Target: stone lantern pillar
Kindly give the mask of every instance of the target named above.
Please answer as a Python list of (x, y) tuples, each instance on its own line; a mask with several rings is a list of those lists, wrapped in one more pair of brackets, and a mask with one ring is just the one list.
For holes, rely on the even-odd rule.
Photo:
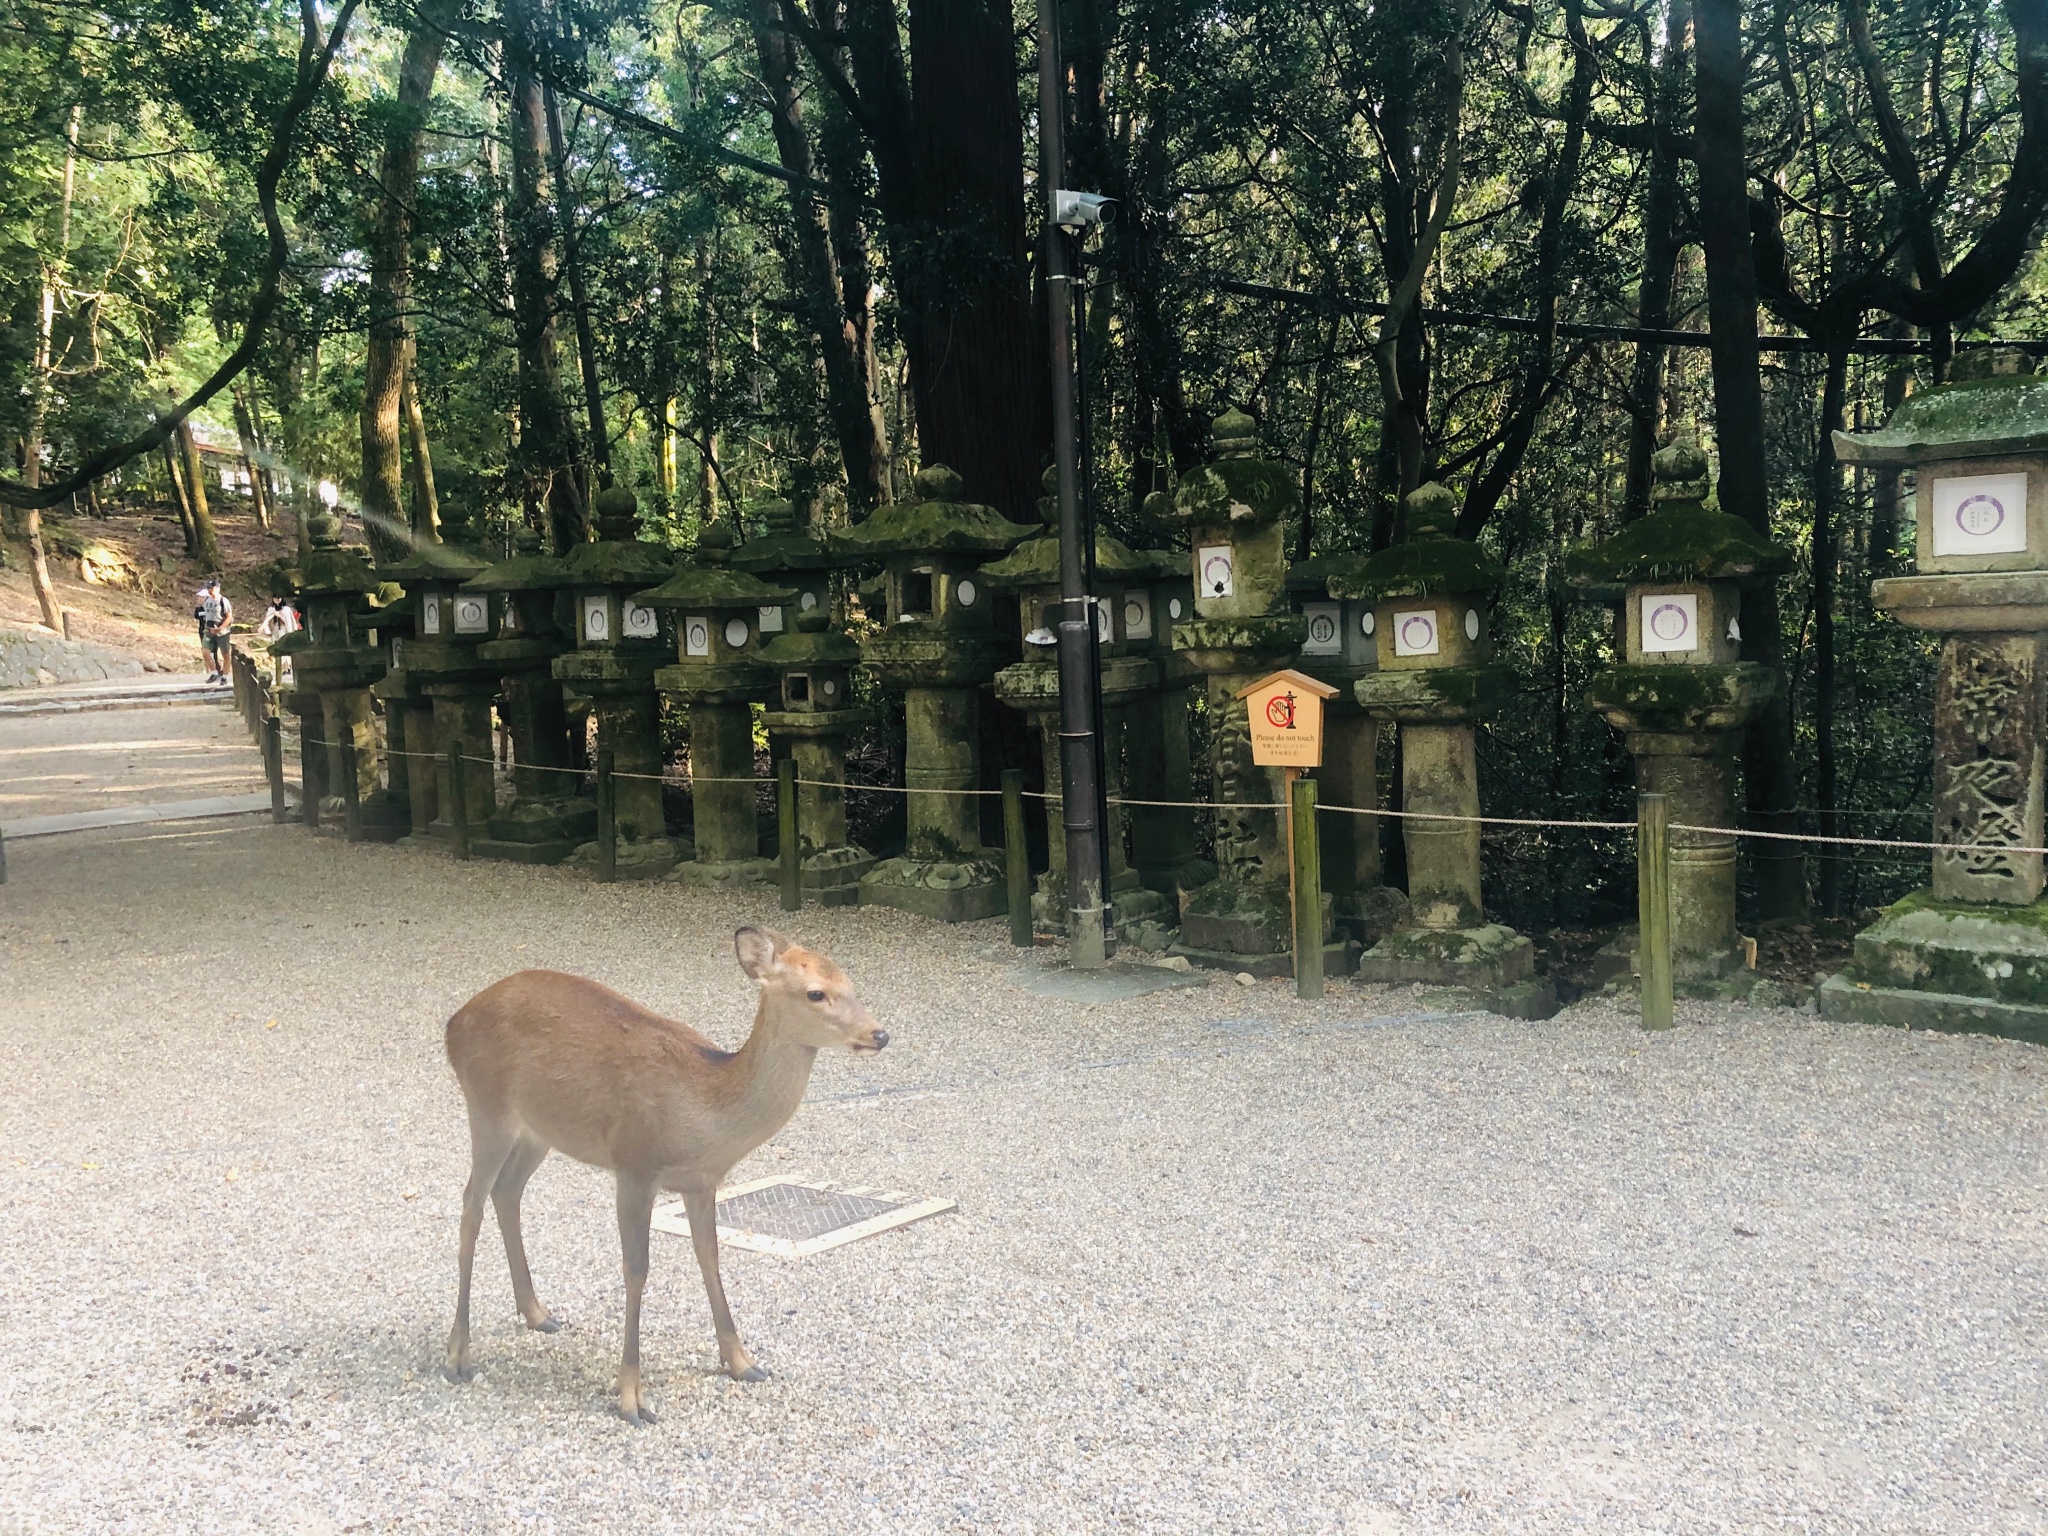
[(637, 602), (674, 615), (677, 661), (655, 673), (655, 684), (665, 696), (688, 709), (695, 855), (670, 871), (671, 880), (698, 885), (739, 885), (772, 879), (774, 865), (760, 856), (754, 762), (752, 703), (775, 691), (777, 674), (763, 658), (763, 618), (771, 613), (779, 629), (796, 595), (726, 565), (732, 532), (720, 523), (703, 528), (694, 563), (680, 564), (665, 583), (638, 595)]
[[(1622, 662), (1593, 679), (1587, 702), (1621, 732), (1636, 763), (1640, 790), (1666, 795), (1672, 823), (1728, 828), (1735, 813), (1732, 789), (1742, 729), (1777, 687), (1772, 669), (1739, 660), (1741, 589), (1785, 570), (1793, 557), (1734, 516), (1704, 508), (1709, 462), (1693, 441), (1684, 437), (1654, 455), (1653, 511), (1608, 540), (1571, 554), (1566, 566), (1570, 584), (1591, 597), (1620, 602)], [(1736, 921), (1736, 839), (1726, 834), (1673, 831), (1669, 838), (1673, 984), (1680, 996), (1724, 997), (1746, 995), (1756, 976), (1745, 966)]]
[(978, 567), (1033, 532), (989, 507), (962, 502), (963, 483), (954, 470), (929, 464), (916, 477), (917, 500), (880, 508), (862, 524), (831, 534), (831, 549), (850, 563), (880, 562), (884, 566), (882, 626), (861, 645), (862, 662), (884, 688), (903, 693), (905, 704), (906, 841), (904, 855), (877, 863), (860, 881), (860, 903), (888, 905), (949, 921), (979, 920), (1007, 910), (1003, 865), (980, 842), (980, 801), (968, 792), (980, 789), (979, 692), (1013, 650), (1012, 638), (995, 627), (992, 596), (983, 588)]
[(1843, 462), (1912, 469), (1916, 483), (1916, 575), (1876, 580), (1872, 601), (1899, 621), (1943, 638), (1934, 704), (1933, 854), (1930, 888), (1906, 896), (1856, 939), (1851, 965), (1819, 988), (1823, 1016), (2048, 1040), (2048, 915), (2042, 854), (2013, 851), (2044, 846), (2044, 687), (2048, 687), (2048, 382), (2020, 352), (1986, 349), (1958, 356), (1948, 384), (1908, 398), (1880, 431), (1835, 435)]
[(763, 715), (770, 738), (786, 741), (798, 773), (798, 815), (802, 890), (824, 905), (851, 905), (859, 899), (859, 881), (875, 865), (874, 855), (849, 841), (844, 787), (846, 744), (851, 734), (870, 719), (869, 713), (851, 704), (852, 673), (861, 658), (859, 645), (831, 624), (829, 609), (821, 605), (802, 610), (799, 596), (795, 627), (769, 640), (761, 657), (780, 674), (780, 704)]
[[(1156, 687), (1124, 706), (1124, 785), (1145, 787), (1135, 798), (1185, 804), (1194, 800), (1188, 726), (1190, 694), (1203, 676), (1172, 644), (1173, 629), (1195, 615), (1189, 557), (1169, 549), (1139, 550), (1155, 567), (1149, 583), (1124, 588), (1122, 633), (1145, 646), (1157, 670)], [(1194, 810), (1162, 804), (1128, 807), (1132, 861), (1143, 884), (1177, 905), (1177, 892), (1197, 888), (1215, 878), (1215, 865), (1198, 857)], [(1162, 491), (1147, 497), (1147, 509), (1161, 520), (1172, 517), (1171, 497)]]
[(380, 764), (370, 687), (384, 674), (385, 656), (378, 648), (362, 642), (353, 631), (350, 613), (381, 585), (363, 550), (340, 545), (341, 522), (332, 512), (324, 511), (306, 517), (310, 551), (299, 566), (296, 596), (306, 620), (302, 629), (279, 639), (272, 652), (290, 660), (294, 686), (285, 706), (301, 718), (303, 804), (317, 807), (321, 826), (340, 830), (344, 808), (341, 785), (343, 741), (353, 742), (359, 806), (373, 802), (380, 783)]
[[(1262, 975), (1290, 974), (1293, 946), (1288, 857), (1279, 805), (1285, 794), (1283, 770), (1253, 764), (1247, 707), (1238, 694), (1262, 676), (1293, 661), (1308, 627), (1300, 615), (1285, 611), (1285, 523), (1299, 509), (1294, 472), (1257, 456), (1255, 426), (1249, 417), (1233, 409), (1214, 421), (1211, 438), (1218, 459), (1185, 475), (1175, 493), (1175, 510), (1189, 527), (1195, 615), (1172, 628), (1172, 645), (1206, 680), (1215, 825), (1216, 879), (1194, 891), (1183, 905), (1180, 942), (1173, 949), (1198, 964)], [(1349, 972), (1355, 951), (1335, 937), (1334, 920), (1326, 901), (1323, 938), (1327, 973)]]
[(568, 567), (564, 561), (541, 553), (538, 533), (520, 529), (520, 553), (473, 576), (460, 591), (491, 596), (498, 605), (497, 635), (478, 647), (478, 660), (496, 674), (499, 687), (499, 714), (512, 741), (513, 797), (488, 817), (484, 836), (472, 838), (472, 854), (540, 865), (559, 863), (596, 835), (596, 808), (580, 791), (581, 776), (572, 767), (563, 685), (552, 670), (555, 660), (574, 648), (569, 626)]
[[(1359, 704), (1402, 727), (1403, 810), (1467, 817), (1479, 814), (1474, 723), (1495, 708), (1512, 686), (1507, 667), (1493, 661), (1485, 598), (1504, 575), (1501, 565), (1472, 542), (1452, 537), (1457, 500), (1446, 487), (1431, 482), (1410, 493), (1405, 505), (1406, 541), (1370, 557), (1355, 575), (1333, 575), (1328, 586), (1335, 596), (1372, 602), (1378, 668), (1353, 683)], [(1474, 822), (1403, 820), (1410, 915), (1359, 960), (1361, 979), (1385, 983), (1433, 982), (1466, 988), (1489, 1009), (1519, 1017), (1547, 1017), (1557, 1006), (1550, 984), (1535, 979), (1533, 947), (1527, 937), (1485, 919), (1480, 892), (1480, 828)]]
[[(1061, 791), (1060, 682), (1055, 643), (1061, 603), (1056, 494), (1038, 504), (1045, 528), (1004, 557), (982, 568), (981, 579), (990, 590), (1016, 594), (1024, 659), (1001, 669), (993, 679), (997, 698), (1028, 716), (1041, 742), (1047, 798), (1048, 868), (1039, 878), (1032, 902), (1034, 932), (1065, 934), (1069, 907)], [(1152, 655), (1151, 587), (1159, 572), (1155, 556), (1135, 553), (1113, 537), (1098, 532), (1095, 543), (1096, 622), (1104, 735), (1105, 795), (1121, 797), (1123, 748), (1131, 705), (1156, 696), (1160, 671)], [(1122, 807), (1111, 805), (1107, 830), (1111, 922), (1117, 941), (1159, 950), (1170, 940), (1174, 913), (1167, 897), (1146, 887), (1126, 856)], [(1046, 490), (1055, 491), (1055, 471), (1047, 470)]]
[[(1320, 804), (1372, 810), (1379, 809), (1378, 756), (1382, 722), (1357, 703), (1355, 683), (1379, 667), (1373, 603), (1364, 599), (1332, 597), (1329, 585), (1335, 577), (1355, 578), (1368, 558), (1361, 554), (1325, 554), (1289, 566), (1286, 581), (1289, 598), (1306, 623), (1306, 634), (1294, 667), (1338, 690), (1325, 707), (1323, 765), (1317, 772)], [(1319, 822), (1324, 889), (1331, 894), (1338, 933), (1368, 949), (1403, 919), (1407, 911), (1406, 896), (1383, 882), (1380, 821), (1341, 813), (1324, 815)]]
[(405, 650), (414, 633), (418, 617), (417, 604), (402, 597), (356, 617), (356, 628), (374, 630), (375, 642), (385, 659), (385, 672), (370, 692), (383, 705), (386, 743), (385, 777), (396, 834), (426, 835), (435, 804), (435, 765), (433, 761), (432, 701), (405, 668)]
[[(444, 745), (462, 742), (466, 760), (462, 765), (465, 814), (469, 825), (480, 828), (496, 806), (492, 711), (499, 684), (494, 671), (478, 657), (479, 647), (490, 638), (493, 627), (493, 598), (488, 594), (460, 590), (488, 564), (480, 556), (439, 538), (423, 538), (398, 562), (378, 569), (382, 579), (403, 584), (413, 613), (413, 634), (404, 649), (406, 691), (419, 690), (432, 705), (432, 739)], [(434, 838), (453, 839), (448, 763), (439, 757), (418, 767), (435, 780), (435, 817), (425, 830)]]
[[(653, 676), (670, 652), (657, 611), (640, 601), (639, 594), (660, 583), (674, 568), (668, 551), (637, 540), (636, 500), (630, 491), (612, 486), (593, 497), (597, 540), (574, 547), (562, 556), (576, 646), (552, 660), (553, 675), (569, 690), (591, 699), (599, 751), (612, 752), (617, 840), (615, 869), (619, 879), (657, 879), (675, 865), (679, 850), (667, 834), (659, 778), (664, 766), (658, 697)], [(596, 848), (593, 842), (580, 845), (571, 857), (578, 865), (595, 866)]]

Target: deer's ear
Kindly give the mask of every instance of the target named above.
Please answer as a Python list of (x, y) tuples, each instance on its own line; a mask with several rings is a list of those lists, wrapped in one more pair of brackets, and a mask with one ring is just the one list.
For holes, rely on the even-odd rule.
[(779, 967), (778, 958), (781, 951), (787, 947), (787, 940), (769, 930), (749, 926), (738, 929), (735, 935), (736, 956), (742, 969), (751, 979), (762, 980)]

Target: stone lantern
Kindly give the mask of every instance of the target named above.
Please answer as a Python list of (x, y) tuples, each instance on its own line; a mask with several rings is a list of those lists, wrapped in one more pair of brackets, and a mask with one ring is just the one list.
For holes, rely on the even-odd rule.
[(405, 832), (425, 837), (433, 817), (436, 797), (431, 700), (420, 683), (405, 670), (405, 649), (415, 632), (419, 605), (402, 597), (354, 617), (357, 631), (370, 630), (385, 660), (385, 672), (370, 691), (383, 705), (386, 741), (386, 779), (391, 799), (402, 814)]
[[(593, 497), (597, 540), (572, 547), (561, 559), (566, 570), (575, 647), (552, 660), (553, 674), (567, 689), (590, 699), (596, 723), (597, 749), (613, 753), (617, 878), (659, 878), (675, 864), (679, 852), (667, 834), (662, 799), (663, 754), (655, 673), (673, 649), (663, 636), (659, 613), (641, 601), (640, 594), (664, 580), (674, 568), (668, 551), (637, 540), (636, 499), (624, 487), (609, 487)], [(595, 864), (595, 842), (581, 845), (572, 857), (578, 864)]]
[(285, 706), (301, 720), (303, 805), (315, 808), (313, 818), (338, 830), (346, 806), (340, 791), (344, 741), (353, 742), (359, 806), (373, 801), (380, 781), (379, 758), (370, 687), (384, 674), (385, 654), (378, 648), (363, 642), (351, 624), (351, 612), (381, 585), (363, 550), (340, 545), (341, 519), (325, 509), (306, 518), (310, 550), (299, 566), (295, 593), (305, 620), (303, 628), (279, 639), (272, 651), (290, 661), (294, 683)]
[(495, 807), (492, 709), (498, 690), (498, 676), (477, 654), (493, 632), (494, 600), (488, 593), (462, 591), (465, 583), (485, 569), (487, 561), (459, 545), (436, 538), (422, 538), (399, 562), (379, 568), (380, 578), (403, 584), (413, 615), (413, 634), (404, 647), (406, 692), (419, 691), (432, 705), (432, 741), (439, 745), (435, 761), (417, 765), (435, 781), (435, 814), (425, 831), (433, 837), (453, 839), (446, 752), (450, 744), (462, 743), (464, 808), (468, 826), (481, 827)]
[(826, 906), (857, 903), (860, 879), (875, 865), (874, 855), (848, 840), (844, 782), (847, 739), (871, 717), (852, 702), (853, 673), (860, 660), (860, 646), (832, 624), (828, 608), (822, 605), (798, 612), (794, 628), (770, 639), (761, 657), (779, 673), (780, 697), (763, 717), (771, 738), (785, 741), (798, 773), (798, 823), (803, 891)]
[[(1696, 827), (1729, 827), (1734, 814), (1732, 788), (1742, 729), (1777, 686), (1772, 668), (1740, 661), (1740, 591), (1787, 569), (1793, 557), (1732, 515), (1706, 509), (1708, 460), (1691, 439), (1682, 437), (1653, 456), (1653, 511), (1609, 539), (1570, 555), (1567, 578), (1580, 592), (1621, 605), (1622, 662), (1594, 679), (1587, 700), (1622, 734), (1636, 763), (1640, 790), (1666, 795), (1671, 822)], [(1719, 997), (1745, 995), (1756, 976), (1746, 968), (1736, 922), (1736, 847), (1733, 835), (1673, 830), (1669, 835), (1673, 988), (1681, 995)]]
[[(1376, 811), (1379, 807), (1378, 758), (1381, 723), (1358, 704), (1354, 690), (1358, 679), (1378, 669), (1375, 607), (1367, 599), (1332, 597), (1329, 583), (1337, 577), (1356, 578), (1368, 557), (1350, 553), (1319, 555), (1289, 566), (1285, 583), (1292, 604), (1304, 619), (1306, 632), (1294, 666), (1300, 671), (1338, 689), (1324, 711), (1323, 763), (1317, 774), (1320, 804)], [(1406, 914), (1406, 897), (1383, 882), (1379, 820), (1337, 812), (1319, 819), (1324, 887), (1332, 896), (1335, 921), (1341, 935), (1370, 948)]]
[[(1061, 608), (1060, 547), (1057, 532), (1056, 470), (1047, 470), (1039, 510), (1045, 527), (1006, 556), (982, 568), (981, 579), (992, 590), (1016, 595), (1024, 659), (1001, 669), (993, 681), (997, 698), (1028, 716), (1041, 741), (1046, 793), (1048, 868), (1039, 878), (1032, 902), (1034, 932), (1065, 934), (1068, 920), (1067, 853), (1061, 810), (1060, 681), (1056, 645)], [(1159, 574), (1156, 556), (1136, 553), (1106, 533), (1095, 538), (1096, 633), (1099, 652), (1106, 796), (1120, 798), (1122, 751), (1131, 704), (1156, 695), (1160, 671), (1153, 657), (1152, 584)], [(1117, 940), (1157, 950), (1169, 942), (1173, 916), (1169, 898), (1145, 886), (1125, 853), (1123, 808), (1112, 804), (1105, 833), (1109, 863), (1107, 895)]]
[(731, 547), (731, 529), (716, 523), (703, 527), (694, 561), (680, 564), (665, 583), (638, 595), (637, 602), (672, 614), (677, 659), (654, 674), (656, 686), (667, 697), (688, 709), (694, 856), (673, 868), (670, 879), (699, 885), (737, 885), (772, 879), (773, 864), (760, 856), (757, 819), (752, 704), (777, 691), (777, 673), (764, 659), (763, 616), (772, 612), (779, 626), (794, 592), (771, 586), (726, 564)]
[[(1513, 686), (1508, 667), (1495, 662), (1485, 609), (1487, 596), (1505, 574), (1500, 564), (1474, 543), (1453, 537), (1457, 500), (1449, 488), (1429, 482), (1410, 494), (1405, 502), (1406, 540), (1369, 558), (1355, 574), (1330, 578), (1332, 595), (1372, 603), (1378, 667), (1353, 683), (1359, 704), (1402, 728), (1403, 810), (1462, 818), (1480, 814), (1474, 723), (1497, 707)], [(1533, 946), (1525, 936), (1485, 919), (1480, 893), (1480, 827), (1471, 821), (1403, 820), (1410, 915), (1359, 960), (1360, 978), (1381, 983), (1431, 982), (1463, 987), (1491, 1010), (1518, 1017), (1547, 1017), (1557, 1006), (1550, 985), (1535, 978)]]
[(2016, 350), (1985, 349), (1958, 356), (1948, 384), (1908, 398), (1880, 431), (1835, 436), (1843, 462), (1913, 470), (1916, 484), (1916, 571), (1873, 583), (1873, 602), (1899, 621), (1942, 638), (1934, 704), (1933, 843), (1931, 887), (1903, 898), (1856, 940), (1851, 965), (1822, 985), (1817, 999), (1823, 1016), (1942, 1029), (1979, 1030), (2039, 1040), (2048, 1037), (2048, 917), (2042, 854), (2044, 835), (2044, 687), (2048, 687), (2048, 381)]
[[(1213, 788), (1217, 877), (1186, 897), (1177, 952), (1200, 964), (1260, 975), (1288, 975), (1294, 966), (1288, 856), (1278, 804), (1285, 799), (1283, 771), (1253, 763), (1248, 715), (1240, 691), (1294, 658), (1307, 628), (1302, 616), (1285, 611), (1285, 524), (1299, 506), (1293, 471), (1258, 457), (1254, 422), (1232, 409), (1216, 420), (1211, 433), (1217, 460), (1186, 475), (1175, 490), (1175, 511), (1188, 527), (1195, 615), (1172, 628), (1173, 648), (1206, 678)], [(1323, 936), (1326, 970), (1339, 975), (1349, 970), (1354, 950), (1337, 940), (1327, 901)]]
[(827, 546), (808, 531), (794, 502), (774, 499), (760, 508), (766, 533), (730, 550), (727, 565), (792, 593), (787, 613), (763, 611), (759, 618), (764, 640), (770, 643), (779, 635), (795, 632), (795, 620), (808, 612), (831, 607), (831, 576), (837, 562)]
[(513, 797), (488, 817), (484, 836), (473, 838), (470, 849), (477, 856), (541, 864), (557, 864), (595, 836), (597, 808), (579, 792), (581, 773), (573, 771), (563, 685), (552, 670), (554, 661), (574, 647), (568, 626), (570, 570), (563, 560), (541, 553), (539, 533), (522, 527), (518, 534), (520, 552), (473, 577), (460, 591), (493, 596), (499, 607), (497, 635), (478, 647), (478, 657), (499, 679), (499, 714), (512, 741)]
[[(1195, 813), (1184, 806), (1194, 799), (1188, 728), (1189, 696), (1203, 675), (1172, 644), (1173, 627), (1194, 617), (1193, 586), (1188, 555), (1163, 548), (1138, 551), (1155, 564), (1150, 582), (1124, 589), (1122, 631), (1130, 640), (1144, 642), (1157, 670), (1156, 688), (1124, 706), (1124, 784), (1146, 786), (1142, 799), (1179, 803), (1127, 806), (1132, 861), (1144, 886), (1176, 901), (1179, 890), (1191, 890), (1215, 878), (1215, 865), (1197, 857)], [(1171, 495), (1157, 490), (1146, 497), (1145, 508), (1154, 525), (1170, 524), (1173, 515)]]
[(861, 647), (863, 665), (885, 689), (903, 692), (905, 712), (906, 841), (904, 855), (877, 863), (860, 881), (860, 903), (888, 905), (949, 921), (981, 919), (1006, 911), (1007, 895), (1002, 862), (983, 848), (980, 825), (980, 776), (979, 691), (1015, 650), (1013, 636), (999, 631), (978, 567), (1035, 531), (1005, 519), (992, 507), (962, 502), (963, 483), (954, 470), (930, 464), (916, 476), (917, 500), (879, 508), (863, 524), (831, 534), (831, 550), (850, 563), (882, 563), (882, 625)]

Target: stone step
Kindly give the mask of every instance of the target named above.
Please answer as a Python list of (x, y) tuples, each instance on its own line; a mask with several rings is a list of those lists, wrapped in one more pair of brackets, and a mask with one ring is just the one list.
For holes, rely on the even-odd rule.
[(10, 689), (0, 693), (0, 717), (39, 715), (85, 711), (232, 702), (233, 687), (180, 677), (161, 681), (132, 680), (38, 688)]

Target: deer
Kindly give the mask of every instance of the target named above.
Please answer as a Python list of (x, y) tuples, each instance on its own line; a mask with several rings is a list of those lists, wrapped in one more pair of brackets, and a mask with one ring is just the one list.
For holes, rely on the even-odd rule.
[(740, 1340), (722, 1286), (715, 1214), (717, 1188), (734, 1165), (787, 1124), (802, 1101), (818, 1050), (840, 1046), (862, 1055), (881, 1051), (890, 1041), (835, 963), (769, 929), (740, 927), (733, 942), (740, 967), (759, 987), (759, 1001), (750, 1037), (729, 1053), (684, 1023), (668, 1019), (591, 980), (555, 971), (525, 970), (504, 978), (470, 999), (448, 1021), (445, 1047), (465, 1100), (471, 1136), (471, 1169), (461, 1213), (458, 1300), (443, 1373), (452, 1383), (471, 1380), (470, 1307), (473, 1261), (486, 1198), (494, 1205), (506, 1249), (516, 1307), (527, 1328), (553, 1334), (560, 1325), (536, 1295), (522, 1240), (519, 1205), (525, 1186), (551, 1150), (614, 1173), (626, 1295), (623, 1353), (616, 1385), (618, 1414), (637, 1427), (655, 1420), (640, 1374), (639, 1320), (649, 1265), (651, 1217), (658, 1189), (681, 1194), (713, 1319), (722, 1368), (735, 1380), (755, 1383), (768, 1377)]

